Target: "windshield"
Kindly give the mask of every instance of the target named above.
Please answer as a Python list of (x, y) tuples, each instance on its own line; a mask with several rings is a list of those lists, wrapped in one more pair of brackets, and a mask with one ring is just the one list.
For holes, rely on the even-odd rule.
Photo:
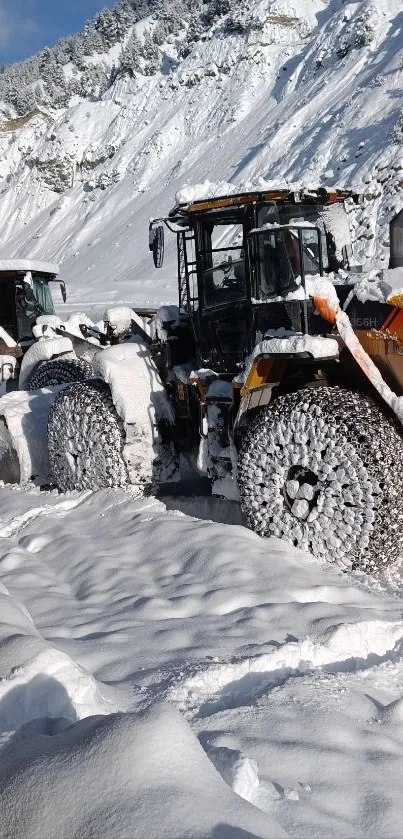
[(243, 245), (243, 225), (231, 223), (206, 224), (203, 229), (203, 247), (202, 254), (204, 306), (209, 307), (235, 301), (244, 298), (246, 294), (245, 269), (245, 259)]
[[(320, 248), (321, 231), (314, 227), (282, 227), (274, 223), (256, 232), (252, 239), (252, 247), (256, 253), (258, 297), (262, 300), (285, 297), (289, 295), (304, 296), (303, 279), (306, 275), (314, 275), (323, 272), (321, 246)], [(297, 294), (301, 288), (301, 295)]]
[(258, 227), (260, 228), (269, 223), (276, 223), (296, 228), (301, 225), (311, 226), (320, 229), (321, 235), (323, 266), (325, 271), (337, 271), (341, 268), (348, 268), (351, 260), (351, 249), (349, 220), (343, 203), (338, 203), (326, 205), (314, 204), (294, 204), (278, 205), (268, 202), (259, 208), (258, 215)]
[[(303, 264), (303, 270), (305, 275), (314, 275), (320, 273), (322, 269), (319, 239), (320, 234), (316, 228), (305, 228), (300, 230), (301, 247)], [(298, 231), (293, 231), (295, 237), (298, 238)]]
[(38, 314), (45, 314), (54, 315), (55, 311), (52, 297), (48, 281), (42, 279), (38, 277), (33, 277), (33, 295), (37, 305), (41, 310)]
[(23, 279), (16, 284), (16, 308), (18, 340), (29, 339), (33, 338), (32, 328), (36, 322), (38, 316), (46, 314), (54, 314), (55, 312), (52, 298), (48, 282), (40, 277), (36, 277), (27, 282)]

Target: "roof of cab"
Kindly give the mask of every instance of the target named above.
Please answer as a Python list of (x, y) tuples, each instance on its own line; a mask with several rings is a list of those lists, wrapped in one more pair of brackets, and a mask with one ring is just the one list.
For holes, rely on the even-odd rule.
[(59, 272), (59, 268), (58, 264), (27, 258), (23, 259), (0, 259), (0, 274), (6, 272), (26, 273), (30, 271), (34, 273), (47, 274), (53, 276), (57, 276)]
[(330, 204), (342, 202), (350, 198), (358, 204), (360, 196), (351, 190), (344, 190), (333, 188), (320, 187), (313, 189), (290, 190), (283, 189), (241, 193), (203, 198), (185, 203), (178, 204), (169, 212), (169, 217), (185, 215), (217, 209), (227, 208), (265, 201), (279, 203), (311, 204), (313, 203)]

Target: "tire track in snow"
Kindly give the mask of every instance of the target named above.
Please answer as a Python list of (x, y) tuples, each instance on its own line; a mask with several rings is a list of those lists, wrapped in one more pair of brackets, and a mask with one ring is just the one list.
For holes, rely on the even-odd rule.
[(332, 628), (316, 639), (307, 638), (302, 641), (288, 642), (268, 653), (236, 663), (214, 665), (188, 678), (168, 691), (168, 699), (194, 717), (203, 718), (219, 711), (251, 704), (263, 693), (282, 684), (290, 678), (323, 668), (330, 668), (335, 672), (345, 672), (372, 666), (400, 652), (400, 644), (403, 640), (403, 621), (389, 621), (373, 620), (350, 624), (342, 624)]

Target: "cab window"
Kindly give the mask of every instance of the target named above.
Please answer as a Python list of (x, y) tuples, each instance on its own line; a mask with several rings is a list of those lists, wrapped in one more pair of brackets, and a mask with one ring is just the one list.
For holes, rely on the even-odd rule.
[(32, 328), (35, 324), (38, 316), (45, 314), (54, 314), (54, 307), (48, 282), (38, 277), (34, 277), (31, 282), (27, 282), (20, 280), (16, 285), (16, 311), (18, 340), (32, 339)]
[(211, 307), (243, 299), (246, 295), (245, 258), (243, 243), (243, 228), (242, 224), (226, 223), (214, 223), (204, 225), (202, 243), (202, 277), (204, 306)]

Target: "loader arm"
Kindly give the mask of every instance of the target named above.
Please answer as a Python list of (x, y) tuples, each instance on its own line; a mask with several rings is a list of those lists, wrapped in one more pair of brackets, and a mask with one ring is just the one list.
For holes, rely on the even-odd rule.
[[(336, 326), (339, 334), (345, 345), (368, 380), (387, 405), (392, 409), (399, 421), (403, 424), (403, 397), (397, 395), (384, 380), (380, 371), (364, 348), (361, 344), (354, 330), (350, 320), (346, 312), (342, 311), (338, 302), (336, 302), (334, 288), (330, 282), (322, 280), (323, 295), (314, 296), (314, 303), (319, 314), (330, 323)], [(325, 285), (329, 287), (327, 295)]]

